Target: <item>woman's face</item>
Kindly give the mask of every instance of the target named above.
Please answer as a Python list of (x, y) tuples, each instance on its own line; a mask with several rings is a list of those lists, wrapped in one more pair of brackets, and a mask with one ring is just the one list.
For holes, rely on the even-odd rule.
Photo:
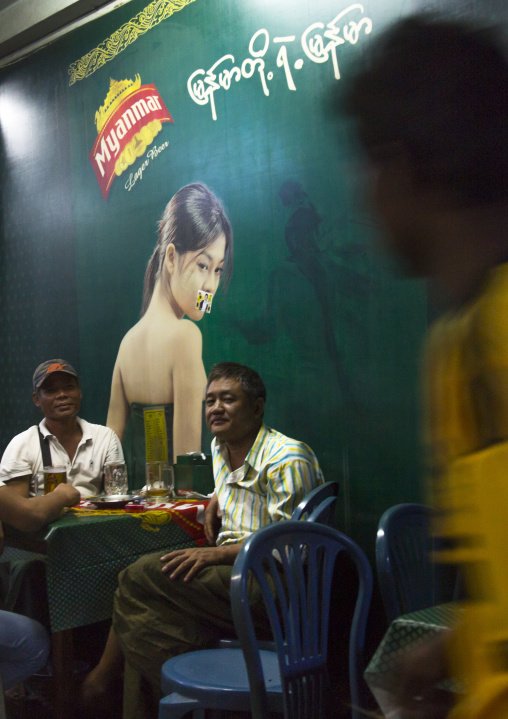
[(194, 320), (200, 320), (204, 312), (196, 307), (198, 293), (201, 289), (214, 295), (217, 290), (221, 278), (226, 246), (226, 239), (224, 233), (218, 236), (216, 240), (203, 249), (196, 252), (188, 252), (181, 255), (176, 254), (176, 258), (173, 271), (171, 275), (171, 294), (185, 315)]

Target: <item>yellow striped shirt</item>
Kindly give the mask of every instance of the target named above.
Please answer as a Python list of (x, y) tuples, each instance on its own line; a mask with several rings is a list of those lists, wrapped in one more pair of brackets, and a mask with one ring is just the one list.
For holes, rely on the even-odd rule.
[(316, 456), (306, 444), (287, 437), (263, 424), (246, 458), (244, 465), (233, 472), (229, 468), (226, 444), (214, 439), (212, 443), (213, 464), (216, 492), (222, 516), (222, 524), (217, 541), (217, 545), (238, 542), (261, 527), (276, 521), (289, 519), (293, 511), (304, 496), (324, 481)]

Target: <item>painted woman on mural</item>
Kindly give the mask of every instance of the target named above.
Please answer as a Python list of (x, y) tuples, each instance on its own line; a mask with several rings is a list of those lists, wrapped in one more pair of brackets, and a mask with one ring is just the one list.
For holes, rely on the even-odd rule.
[(220, 281), (227, 285), (232, 272), (233, 242), (231, 225), (219, 200), (204, 184), (196, 183), (181, 188), (172, 198), (165, 209), (158, 230), (158, 240), (145, 274), (141, 319), (124, 337), (120, 346), (113, 374), (107, 423), (123, 441), (127, 422), (131, 416), (132, 438), (132, 455), (136, 483), (144, 483), (144, 467), (146, 459), (145, 432), (145, 411), (151, 407), (163, 408), (166, 427), (168, 460), (173, 463), (178, 455), (201, 449), (202, 414), (206, 377), (202, 357), (202, 335), (197, 325), (187, 319), (198, 321), (209, 308)]

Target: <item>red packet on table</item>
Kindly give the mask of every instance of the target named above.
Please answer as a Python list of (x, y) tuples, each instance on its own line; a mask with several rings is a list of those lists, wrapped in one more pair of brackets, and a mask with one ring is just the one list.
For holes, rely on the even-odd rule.
[(129, 502), (131, 503), (126, 504), (124, 508), (125, 512), (130, 513), (140, 513), (146, 511), (145, 505), (142, 503), (135, 503)]

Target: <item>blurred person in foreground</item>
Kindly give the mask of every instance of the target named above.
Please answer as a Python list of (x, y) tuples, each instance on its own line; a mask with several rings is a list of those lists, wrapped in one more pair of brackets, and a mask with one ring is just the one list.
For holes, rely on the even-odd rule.
[[(399, 717), (448, 717), (455, 719), (508, 718), (508, 369), (508, 61), (496, 39), (491, 33), (423, 14), (401, 20), (388, 30), (375, 46), (367, 67), (356, 77), (343, 98), (347, 112), (356, 119), (359, 137), (370, 167), (373, 204), (386, 229), (386, 246), (399, 257), (412, 275), (432, 278), (449, 307), (430, 330), (425, 364), (431, 487), (439, 517), (435, 530), (442, 540), (439, 560), (460, 565), (464, 572), (468, 596), (457, 627), (406, 656), (399, 683)], [(448, 675), (461, 679), (465, 685), (451, 710), (435, 701), (435, 684)]]

